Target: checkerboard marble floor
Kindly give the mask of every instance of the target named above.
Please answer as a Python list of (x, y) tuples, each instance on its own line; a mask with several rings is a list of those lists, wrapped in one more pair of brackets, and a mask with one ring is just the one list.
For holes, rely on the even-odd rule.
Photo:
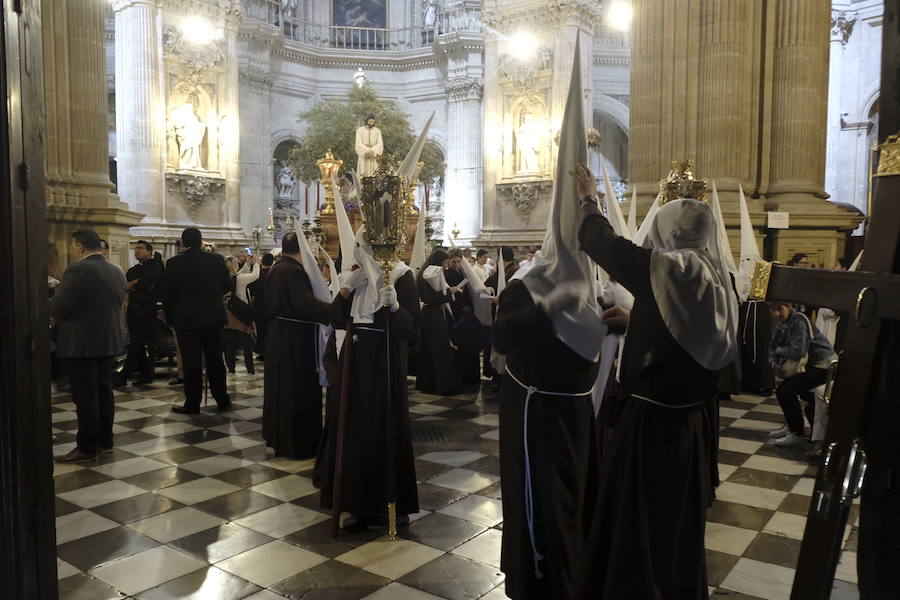
[[(125, 388), (116, 393), (115, 451), (89, 466), (55, 465), (59, 585), (61, 600), (162, 599), (271, 600), (288, 599), (456, 600), (505, 598), (499, 560), (502, 523), (497, 404), (493, 397), (476, 395), (447, 398), (411, 393), (411, 406), (421, 511), (402, 529), (400, 541), (388, 542), (377, 531), (330, 537), (329, 515), (318, 508), (318, 495), (310, 480), (312, 462), (273, 458), (261, 438), (262, 374), (255, 375), (229, 376), (234, 409), (221, 415), (209, 410), (194, 416), (171, 413), (170, 404), (181, 401), (180, 389), (163, 384)], [(710, 512), (707, 533), (708, 572), (713, 596), (739, 600), (788, 599), (815, 470), (792, 456), (763, 443), (769, 430), (777, 428), (781, 414), (774, 400), (741, 395), (721, 406), (720, 498)], [(53, 396), (54, 454), (61, 454), (73, 447), (77, 421), (68, 393)], [(856, 528), (849, 526), (833, 599), (857, 599), (855, 562)]]

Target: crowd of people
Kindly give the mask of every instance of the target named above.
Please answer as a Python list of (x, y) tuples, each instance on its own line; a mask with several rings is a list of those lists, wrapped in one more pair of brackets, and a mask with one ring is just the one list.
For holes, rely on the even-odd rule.
[[(671, 181), (675, 191), (647, 221), (646, 236), (639, 244), (622, 234), (598, 206), (603, 197), (585, 161), (581, 88), (576, 67), (567, 102), (550, 216), (543, 245), (518, 257), (510, 246), (496, 252), (437, 248), (415, 269), (401, 261), (384, 271), (360, 228), (349, 252), (320, 264), (302, 234), (285, 233), (278, 256), (255, 257), (249, 248), (230, 258), (208, 251), (197, 228), (184, 229), (179, 253), (163, 264), (147, 241), (135, 243), (136, 265), (125, 273), (105, 259), (97, 233), (83, 230), (73, 234), (73, 261), (54, 288), (50, 312), (57, 325), (55, 353), (66, 365), (79, 422), (77, 445), (60, 462), (89, 462), (112, 448), (113, 389), (139, 370), (138, 384), (153, 380), (153, 340), (160, 323), (174, 331), (185, 401), (172, 407), (175, 413), (199, 414), (205, 380), (219, 412), (231, 409), (225, 371), (234, 373), (239, 349), (248, 374), (264, 358), (263, 438), (277, 457), (315, 460), (313, 481), (320, 491), (320, 503), (346, 531), (406, 524), (419, 507), (408, 401), (410, 376), (420, 392), (443, 395), (498, 392), (503, 519), (502, 566), (509, 598), (706, 599), (705, 518), (717, 487), (718, 400), (736, 389), (743, 340), (739, 336), (743, 310), (713, 207), (682, 178)], [(834, 332), (835, 314), (783, 303), (767, 305), (774, 323), (765, 364), (782, 381), (775, 390), (786, 424), (771, 435), (775, 447), (809, 447), (803, 407), (815, 440), (820, 442), (827, 412), (815, 399), (838, 357), (823, 328)], [(124, 347), (121, 313), (125, 297), (129, 346), (123, 370), (114, 376), (114, 360)], [(796, 267), (809, 266), (809, 258), (799, 254), (791, 260)]]

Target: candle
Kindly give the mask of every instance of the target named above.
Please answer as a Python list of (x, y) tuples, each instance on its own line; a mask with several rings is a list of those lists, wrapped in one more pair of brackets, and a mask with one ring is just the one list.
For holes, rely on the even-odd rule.
[(305, 214), (309, 216), (309, 193), (308, 184), (305, 189)]

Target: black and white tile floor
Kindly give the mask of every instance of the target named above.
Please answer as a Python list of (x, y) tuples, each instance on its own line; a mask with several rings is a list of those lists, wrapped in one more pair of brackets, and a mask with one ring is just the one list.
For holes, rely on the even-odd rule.
[[(328, 599), (352, 600), (505, 599), (499, 558), (502, 525), (497, 400), (480, 396), (448, 398), (412, 393), (411, 403), (421, 510), (401, 532), (401, 540), (389, 543), (377, 531), (330, 537), (329, 515), (318, 508), (318, 495), (310, 479), (312, 461), (288, 461), (268, 454), (261, 438), (262, 374), (230, 377), (234, 410), (220, 415), (208, 410), (197, 416), (172, 414), (170, 404), (181, 401), (180, 391), (162, 384), (128, 388), (116, 394), (115, 452), (88, 466), (56, 465), (55, 475), (60, 599), (64, 600), (159, 599), (231, 600)], [(721, 486), (707, 527), (708, 573), (714, 596), (737, 600), (788, 599), (815, 469), (762, 442), (782, 419), (775, 401), (741, 395), (722, 405)], [(62, 392), (53, 396), (54, 454), (61, 454), (73, 447), (77, 421), (69, 396)], [(856, 527), (849, 528), (833, 599), (857, 599), (855, 563)]]

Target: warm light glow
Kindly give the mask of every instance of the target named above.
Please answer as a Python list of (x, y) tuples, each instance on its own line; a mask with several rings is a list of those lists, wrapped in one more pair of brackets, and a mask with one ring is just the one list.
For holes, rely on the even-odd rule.
[(525, 60), (531, 57), (535, 53), (537, 42), (535, 36), (529, 32), (524, 30), (517, 32), (507, 40), (507, 52), (512, 56), (520, 60)]
[(608, 12), (607, 19), (610, 25), (618, 30), (625, 31), (629, 29), (632, 21), (633, 9), (631, 3), (623, 0), (615, 0), (610, 6)]
[(222, 35), (221, 31), (215, 28), (207, 21), (200, 17), (195, 16), (184, 19), (181, 24), (182, 31), (187, 39), (196, 44), (206, 44)]

